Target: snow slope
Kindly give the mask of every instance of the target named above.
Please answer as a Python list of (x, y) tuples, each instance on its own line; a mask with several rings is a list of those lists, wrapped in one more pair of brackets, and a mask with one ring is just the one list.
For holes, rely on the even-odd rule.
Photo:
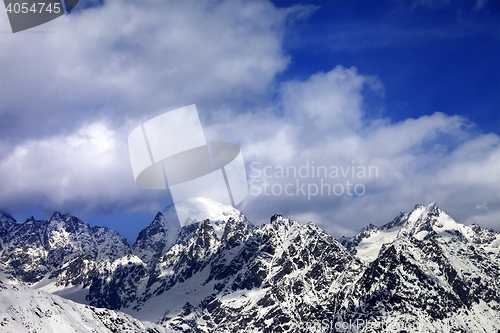
[(119, 312), (82, 305), (42, 291), (32, 289), (23, 285), (12, 285), (0, 283), (0, 331), (12, 333), (31, 332), (43, 333), (66, 332), (80, 332), (84, 333), (91, 332), (98, 333), (125, 332), (130, 333), (134, 332), (141, 333), (145, 332), (154, 333), (167, 332), (164, 327), (146, 322), (142, 322), (129, 316)]

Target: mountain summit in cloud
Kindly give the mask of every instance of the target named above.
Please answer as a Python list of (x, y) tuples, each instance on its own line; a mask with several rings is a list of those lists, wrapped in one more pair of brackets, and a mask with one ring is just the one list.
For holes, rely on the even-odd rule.
[(458, 223), (433, 203), (427, 206), (417, 205), (409, 212), (402, 212), (392, 221), (380, 227), (369, 225), (354, 237), (337, 240), (311, 222), (303, 224), (277, 214), (266, 224), (254, 227), (238, 210), (207, 199), (194, 199), (181, 206), (192, 213), (192, 219), (183, 227), (171, 218), (176, 215), (171, 206), (158, 214), (150, 225), (142, 231), (132, 247), (115, 232), (99, 227), (90, 228), (86, 223), (68, 214), (55, 213), (49, 221), (41, 221), (31, 218), (20, 224), (4, 213), (0, 219), (2, 225), (0, 258), (3, 284), (24, 283), (32, 288), (62, 296), (87, 305), (123, 312), (140, 320), (161, 324), (167, 331), (182, 332), (186, 330), (210, 332), (313, 332), (340, 331), (339, 326), (355, 323), (351, 330), (371, 332), (386, 331), (396, 326), (411, 331), (426, 329), (430, 332), (456, 331), (473, 332), (492, 332), (500, 329), (500, 288), (499, 233), (474, 225), (468, 226)]

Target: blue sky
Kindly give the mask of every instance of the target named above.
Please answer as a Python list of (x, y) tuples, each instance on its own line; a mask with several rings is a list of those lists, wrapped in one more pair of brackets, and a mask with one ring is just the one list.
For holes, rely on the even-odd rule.
[[(500, 217), (500, 7), (499, 1), (454, 1), (450, 0), (380, 1), (145, 1), (111, 0), (100, 2), (82, 1), (70, 14), (25, 32), (10, 35), (6, 11), (0, 11), (0, 82), (0, 208), (22, 221), (31, 216), (48, 219), (55, 210), (71, 213), (92, 224), (106, 225), (121, 232), (130, 241), (171, 201), (169, 192), (143, 190), (134, 185), (127, 149), (127, 136), (138, 124), (164, 112), (196, 103), (207, 140), (236, 142), (241, 146), (249, 180), (260, 186), (265, 179), (251, 167), (300, 167), (308, 163), (330, 167), (377, 166), (380, 176), (368, 179), (352, 177), (326, 180), (333, 185), (349, 181), (362, 184), (366, 192), (360, 196), (249, 195), (239, 207), (253, 223), (264, 223), (273, 213), (281, 213), (303, 222), (313, 221), (336, 237), (353, 233), (369, 223), (381, 224), (417, 204), (435, 202), (460, 222), (499, 229)], [(298, 180), (273, 177), (266, 180), (277, 189)], [(307, 185), (319, 184), (320, 179), (298, 179)]]
[(310, 4), (320, 6), (307, 20), (299, 21), (288, 29), (283, 46), (293, 58), (292, 63), (279, 78), (305, 78), (318, 71), (325, 71), (340, 63), (345, 67), (355, 66), (360, 72), (378, 76), (386, 88), (384, 99), (375, 105), (383, 108), (382, 116), (390, 117), (394, 121), (431, 114), (436, 111), (465, 116), (479, 126), (482, 131), (500, 134), (500, 3), (496, 1), (485, 2), (480, 8), (475, 1), (311, 1), (307, 2), (275, 1), (278, 6), (288, 6), (293, 3)]

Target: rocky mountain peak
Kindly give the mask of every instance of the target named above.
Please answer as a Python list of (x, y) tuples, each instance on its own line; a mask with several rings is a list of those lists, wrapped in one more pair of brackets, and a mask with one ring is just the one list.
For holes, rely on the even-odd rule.
[(254, 227), (251, 223), (245, 220), (244, 221), (240, 220), (236, 220), (231, 217), (227, 222), (224, 227), (224, 231), (222, 236), (221, 241), (224, 245), (229, 247), (233, 247), (246, 240), (249, 236), (251, 231)]
[(472, 242), (478, 244), (482, 244), (485, 250), (493, 255), (497, 255), (500, 242), (500, 234), (488, 229), (481, 229), (478, 225), (467, 226), (459, 223), (439, 208), (437, 204), (434, 202), (426, 206), (417, 204), (411, 212), (402, 212), (390, 222), (384, 225), (367, 230), (363, 228), (360, 233), (353, 237), (343, 237), (340, 241), (346, 248), (363, 260), (367, 261), (371, 261), (375, 259), (383, 245), (390, 243), (399, 238), (412, 237), (420, 240), (432, 238), (438, 239), (442, 242), (448, 242), (458, 240), (462, 242)]
[[(159, 212), (151, 224), (146, 228), (141, 231), (136, 241), (132, 247), (132, 252), (149, 265), (157, 261), (165, 254), (177, 243), (186, 244), (189, 238), (196, 236), (199, 241), (211, 243), (210, 239), (213, 237), (218, 241), (222, 240), (227, 223), (231, 225), (226, 236), (227, 241), (231, 228), (234, 233), (237, 229), (241, 230), (245, 229), (244, 224), (249, 224), (243, 214), (234, 208), (206, 198), (193, 198), (188, 200), (175, 203), (166, 208), (163, 212)], [(232, 241), (236, 241), (235, 237)], [(194, 229), (190, 226), (193, 225)]]
[[(17, 226), (17, 221), (10, 215), (2, 211), (0, 211), (0, 237), (3, 237), (7, 235), (16, 224)], [(1, 243), (0, 245), (0, 250), (1, 248)]]
[(26, 223), (33, 223), (37, 221), (38, 220), (35, 220), (34, 216), (32, 216), (28, 218), (25, 222)]
[[(460, 224), (433, 204), (416, 206), (410, 212), (402, 212), (390, 222), (380, 227), (370, 224), (354, 237), (344, 237), (341, 244), (312, 222), (302, 224), (279, 214), (272, 216), (269, 223), (255, 227), (234, 208), (204, 200), (195, 200), (182, 205), (172, 206), (157, 214), (150, 225), (142, 231), (131, 249), (119, 234), (104, 227), (89, 227), (79, 219), (62, 215), (49, 221), (34, 221), (18, 225), (1, 240), (5, 246), (0, 259), (5, 266), (5, 276), (29, 283), (36, 288), (51, 290), (89, 305), (121, 310), (138, 318), (160, 323), (169, 331), (235, 332), (254, 328), (258, 331), (301, 332), (325, 331), (339, 321), (373, 320), (381, 325), (423, 323), (434, 333), (450, 322), (450, 331), (473, 332), (496, 332), (500, 327), (497, 314), (500, 310), (498, 294), (500, 234), (488, 229)], [(193, 213), (182, 227), (177, 218), (178, 209)], [(315, 330), (309, 324), (322, 324), (328, 325)]]
[(9, 214), (5, 212), (0, 210), (0, 223), (6, 223), (4, 222), (11, 223), (16, 223), (17, 221)]
[(294, 221), (291, 219), (283, 216), (279, 214), (274, 214), (270, 219), (270, 225), (277, 229), (287, 229), (293, 226), (299, 222)]
[(210, 243), (214, 240), (218, 240), (217, 236), (213, 227), (211, 224), (209, 219), (205, 219), (201, 224), (197, 231), (196, 235), (199, 239), (203, 241), (203, 243), (208, 245)]
[(63, 214), (61, 212), (57, 211), (55, 211), (51, 217), (50, 220), (61, 219), (65, 219), (70, 217), (71, 215), (69, 213)]

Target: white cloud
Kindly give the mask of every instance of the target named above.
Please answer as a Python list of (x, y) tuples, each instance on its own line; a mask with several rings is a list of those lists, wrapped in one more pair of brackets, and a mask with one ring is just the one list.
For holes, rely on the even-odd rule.
[[(150, 115), (163, 108), (173, 108), (195, 103), (204, 105), (205, 110), (222, 103), (235, 105), (269, 94), (269, 86), (277, 73), (285, 69), (290, 59), (280, 46), (287, 20), (312, 12), (312, 7), (296, 6), (290, 9), (278, 9), (267, 1), (222, 1), (215, 3), (208, 1), (128, 1), (108, 0), (102, 5), (59, 18), (33, 30), (50, 30), (54, 33), (23, 33), (2, 35), (0, 58), (0, 97), (2, 104), (0, 115), (3, 139), (16, 140), (50, 135), (53, 130), (71, 132), (79, 128), (90, 117), (106, 117), (119, 124), (124, 118)], [(8, 21), (5, 16), (0, 23), (0, 29), (9, 31)]]
[(312, 75), (309, 79), (304, 82), (296, 81), (290, 81), (283, 84), (282, 92), (283, 96), (283, 109), (285, 116), (298, 121), (314, 122), (314, 126), (321, 130), (327, 130), (333, 132), (332, 135), (340, 135), (357, 130), (361, 126), (362, 106), (363, 97), (359, 93), (367, 81), (365, 77), (358, 75), (356, 68), (346, 69), (339, 66), (327, 73), (322, 72)]
[(124, 210), (141, 208), (152, 210), (143, 202), (134, 202), (143, 195), (152, 202), (159, 196), (142, 190), (135, 186), (126, 149), (123, 145), (126, 140), (125, 133), (112, 130), (103, 123), (91, 123), (81, 127), (77, 132), (67, 136), (58, 135), (40, 140), (30, 140), (15, 147), (12, 153), (0, 161), (0, 201), (5, 208), (19, 211), (28, 206), (37, 206), (48, 211), (76, 209), (81, 212)]
[[(498, 228), (500, 181), (499, 177), (500, 151), (498, 135), (478, 135), (465, 118), (438, 113), (393, 124), (390, 119), (366, 118), (365, 91), (371, 90), (383, 96), (382, 83), (375, 77), (358, 74), (357, 69), (339, 66), (327, 72), (320, 72), (303, 81), (291, 80), (276, 87), (275, 76), (286, 68), (290, 58), (281, 49), (287, 18), (307, 15), (313, 8), (277, 9), (267, 1), (167, 2), (107, 1), (101, 6), (55, 20), (42, 28), (56, 31), (51, 34), (20, 34), (3, 36), (0, 51), (1, 88), (0, 189), (1, 208), (14, 211), (33, 206), (48, 210), (58, 209), (76, 214), (83, 212), (158, 210), (158, 201), (166, 192), (142, 190), (135, 185), (129, 163), (126, 138), (131, 129), (152, 116), (178, 107), (197, 103), (208, 140), (237, 142), (241, 147), (246, 163), (259, 162), (261, 166), (302, 166), (307, 163), (331, 167), (377, 166), (378, 177), (360, 179), (350, 176), (329, 180), (331, 184), (362, 183), (367, 190), (363, 196), (301, 196), (249, 196), (240, 207), (251, 220), (258, 223), (277, 213), (315, 222), (336, 236), (343, 232), (350, 233), (370, 223), (379, 224), (387, 222), (403, 209), (408, 210), (415, 204), (436, 201), (445, 210), (462, 222), (477, 222)], [(297, 179), (270, 178), (269, 183), (284, 186)], [(319, 183), (318, 179), (299, 179), (303, 183)], [(0, 28), (7, 31), (6, 20), (1, 19)], [(487, 206), (488, 210), (474, 209), (479, 205)]]
[[(378, 80), (360, 75), (354, 68), (347, 69), (339, 66), (327, 73), (319, 73), (302, 82), (295, 80), (283, 84), (282, 103), (285, 115), (280, 117), (279, 106), (272, 112), (239, 115), (236, 119), (220, 118), (221, 123), (213, 125), (209, 130), (210, 136), (222, 140), (239, 140), (248, 166), (248, 174), (259, 181), (253, 184), (263, 191), (260, 196), (249, 196), (241, 207), (252, 219), (262, 222), (275, 213), (301, 217), (312, 216), (326, 229), (335, 234), (340, 230), (356, 230), (370, 223), (381, 224), (389, 221), (402, 209), (410, 209), (417, 203), (425, 204), (435, 201), (461, 222), (480, 221), (486, 226), (498, 228), (493, 222), (496, 213), (485, 213), (474, 209), (478, 203), (500, 202), (499, 137), (494, 134), (475, 134), (475, 130), (466, 118), (438, 113), (392, 124), (390, 119), (379, 119), (369, 122), (364, 118), (363, 99), (364, 89), (370, 88)], [(269, 165), (268, 174), (274, 174), (281, 167), (293, 166), (297, 169), (314, 161), (315, 166), (334, 166), (346, 168), (356, 166), (377, 166), (378, 177), (361, 179), (349, 173), (346, 178), (324, 179), (333, 186), (338, 183), (345, 186), (347, 179), (353, 184), (362, 183), (367, 191), (362, 197), (326, 195), (307, 196), (307, 184), (321, 184), (319, 179), (298, 179), (306, 192), (297, 194), (296, 178), (266, 178), (250, 168), (251, 162), (260, 162), (253, 167), (261, 171)], [(273, 183), (277, 194), (289, 183), (292, 195), (282, 194), (278, 196), (272, 194)], [(264, 179), (268, 182), (267, 191), (268, 195), (264, 195)]]

